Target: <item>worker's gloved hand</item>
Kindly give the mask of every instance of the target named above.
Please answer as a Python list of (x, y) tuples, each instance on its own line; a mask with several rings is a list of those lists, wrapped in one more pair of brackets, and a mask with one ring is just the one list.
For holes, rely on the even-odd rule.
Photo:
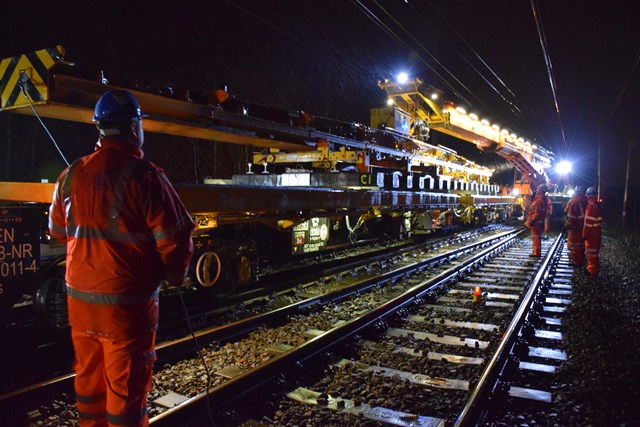
[(191, 284), (191, 281), (187, 274), (187, 271), (185, 271), (184, 274), (180, 274), (174, 275), (171, 277), (167, 277), (170, 275), (167, 275), (166, 280), (168, 284), (169, 287), (182, 287)]

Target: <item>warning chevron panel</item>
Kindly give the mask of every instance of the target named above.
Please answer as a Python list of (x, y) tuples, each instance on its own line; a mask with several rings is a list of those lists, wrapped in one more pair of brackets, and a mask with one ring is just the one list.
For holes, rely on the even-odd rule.
[[(64, 49), (61, 45), (53, 48), (43, 49), (32, 53), (4, 59), (0, 63), (0, 110), (24, 107), (30, 103), (37, 104), (47, 103), (48, 95), (47, 78), (49, 69), (57, 62), (62, 60), (64, 55)], [(22, 91), (26, 96), (21, 96)]]

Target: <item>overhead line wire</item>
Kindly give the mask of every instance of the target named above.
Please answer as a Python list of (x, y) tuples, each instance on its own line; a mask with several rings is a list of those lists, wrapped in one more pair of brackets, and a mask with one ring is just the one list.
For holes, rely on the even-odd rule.
[(548, 52), (546, 38), (542, 24), (540, 11), (538, 6), (536, 0), (530, 0), (538, 34), (545, 62), (550, 83), (560, 127), (561, 132), (564, 145), (567, 146), (566, 138), (558, 101), (556, 84), (551, 62), (551, 59)]
[[(514, 112), (525, 118), (530, 124), (539, 136), (543, 139), (542, 134), (537, 127), (531, 120), (516, 104), (508, 99), (475, 67), (457, 50), (449, 42), (447, 38), (443, 36), (434, 26), (430, 24), (418, 10), (409, 3), (412, 10), (420, 16), (424, 22), (427, 22), (431, 28), (451, 46), (453, 47), (457, 54), (461, 56), (478, 74), (509, 106), (515, 110)], [(483, 101), (440, 62), (424, 46), (403, 26), (382, 6), (375, 0), (372, 1), (415, 41), (418, 46), (420, 47), (458, 83), (481, 104), (487, 108), (489, 108)], [(462, 39), (465, 44), (474, 54), (489, 70), (511, 95), (515, 98), (515, 95), (497, 75), (491, 68), (466, 41), (463, 36), (456, 32), (456, 35)], [(458, 96), (461, 96), (443, 77), (439, 76)], [(447, 24), (451, 26), (449, 22), (445, 20)], [(441, 15), (439, 11), (435, 10)]]
[[(317, 40), (321, 43), (325, 45), (331, 50), (337, 54), (341, 56), (349, 56), (346, 53), (341, 51), (331, 44), (317, 35), (317, 33), (310, 31), (299, 25), (293, 20), (291, 20), (276, 11), (272, 9), (267, 5), (261, 2), (258, 2), (258, 5), (269, 12), (285, 22), (290, 26), (293, 27), (300, 32), (308, 36)], [(298, 39), (295, 40), (301, 43), (303, 42)], [(342, 65), (346, 68), (350, 68), (345, 65)]]
[[(407, 45), (405, 41), (400, 37), (375, 15), (375, 13), (370, 10), (359, 0), (353, 0), (353, 2), (362, 12), (387, 33), (391, 37), (410, 50), (415, 51), (411, 47)], [(443, 83), (466, 103), (471, 104), (468, 100), (455, 89), (438, 71), (419, 55), (418, 56), (420, 59), (437, 77), (441, 79)], [(429, 54), (435, 62), (442, 66), (431, 54)], [(443, 67), (450, 75), (451, 73)]]
[[(468, 60), (466, 56), (461, 53), (433, 24), (429, 22), (419, 10), (414, 7), (412, 3), (408, 3), (414, 12), (426, 23), (430, 26), (432, 30), (444, 40), (469, 66), (497, 93), (507, 102), (515, 107), (520, 112), (519, 108), (506, 99), (492, 83)], [(437, 8), (436, 8), (431, 1), (427, 0), (429, 4), (446, 24), (450, 26), (454, 34), (460, 38), (465, 45), (488, 71), (493, 75), (503, 88), (504, 87), (514, 99), (516, 96), (504, 82), (483, 59)]]
[(277, 31), (281, 34), (313, 50), (320, 55), (325, 57), (337, 65), (345, 68), (353, 72), (357, 71), (346, 65), (341, 63), (334, 58), (311, 46), (310, 46), (294, 36), (291, 35), (285, 31), (254, 13), (229, 0), (224, 0), (229, 4), (235, 7), (241, 11), (264, 23)]
[[(437, 64), (449, 75), (463, 88), (483, 105), (488, 108), (479, 97), (478, 97), (462, 82), (450, 71), (448, 70), (446, 66), (439, 61), (427, 48), (390, 13), (376, 0), (372, 1), (400, 28)], [(466, 99), (465, 102), (470, 103)], [(426, 61), (422, 60), (424, 61), (426, 65)]]
[[(529, 109), (527, 105), (522, 102), (517, 96), (507, 85), (466, 40), (455, 27), (446, 17), (433, 3), (431, 0), (426, 0), (434, 11), (438, 14), (439, 18), (449, 26), (454, 34), (464, 43), (473, 54), (488, 70), (513, 98), (513, 102), (506, 98), (498, 91), (497, 92), (505, 101), (509, 106), (515, 109), (514, 113), (519, 114), (525, 121), (529, 123), (532, 128), (542, 140), (544, 140), (544, 136), (528, 114), (523, 111)], [(424, 21), (428, 23), (428, 20), (414, 7), (409, 3), (414, 10)], [(452, 46), (447, 37), (442, 36), (447, 43)], [(456, 50), (457, 53), (466, 61), (466, 57)], [(478, 69), (478, 73), (482, 76), (481, 72)], [(520, 106), (516, 104), (517, 101), (520, 105)], [(432, 24), (431, 28), (435, 28)]]
[(637, 68), (640, 61), (640, 48), (636, 53), (634, 61), (631, 68), (628, 73), (618, 94), (614, 103), (607, 118), (607, 123), (611, 121), (612, 118), (615, 111), (619, 105), (630, 83), (634, 73)]

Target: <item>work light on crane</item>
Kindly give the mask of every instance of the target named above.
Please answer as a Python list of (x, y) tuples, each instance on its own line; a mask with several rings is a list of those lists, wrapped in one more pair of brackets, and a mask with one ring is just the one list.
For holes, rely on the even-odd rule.
[(559, 162), (556, 166), (556, 172), (561, 175), (566, 175), (572, 172), (572, 163), (568, 161), (564, 160)]

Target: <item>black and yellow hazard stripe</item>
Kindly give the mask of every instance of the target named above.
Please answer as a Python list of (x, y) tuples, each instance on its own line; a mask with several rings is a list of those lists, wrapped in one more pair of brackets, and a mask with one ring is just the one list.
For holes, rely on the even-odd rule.
[(62, 61), (64, 54), (64, 48), (59, 45), (55, 47), (44, 49), (18, 56), (3, 59), (0, 63), (0, 110), (19, 108), (29, 104), (26, 98), (21, 95), (21, 87), (20, 82), (25, 83), (23, 86), (33, 104), (41, 104), (46, 103), (48, 96), (48, 70), (57, 62)]

